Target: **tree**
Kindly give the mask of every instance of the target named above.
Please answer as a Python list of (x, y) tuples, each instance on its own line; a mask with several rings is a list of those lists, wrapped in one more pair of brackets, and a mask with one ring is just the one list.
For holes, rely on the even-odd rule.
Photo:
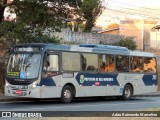
[[(73, 11), (69, 8), (72, 7), (76, 8), (81, 5), (81, 0), (46, 0), (48, 1), (42, 0), (15, 0), (9, 4), (7, 4), (6, 0), (1, 0), (0, 2), (2, 7), (4, 8), (4, 7), (8, 6), (12, 9), (10, 9), (11, 13), (16, 13), (16, 20), (14, 21), (1, 21), (0, 26), (0, 30), (1, 36), (5, 37), (9, 42), (12, 45), (17, 43), (34, 42), (56, 42), (57, 38), (50, 38), (50, 33), (52, 32), (53, 33), (57, 31), (60, 32), (60, 31), (63, 26), (65, 20), (66, 20), (68, 13), (70, 14)], [(1, 16), (1, 20), (2, 20), (4, 9), (3, 10)]]
[(0, 22), (2, 22), (3, 18), (4, 9), (5, 9), (7, 2), (7, 0), (0, 0)]
[(112, 44), (108, 44), (107, 42), (102, 42), (101, 40), (99, 44), (110, 45), (116, 46), (120, 46), (128, 48), (130, 50), (136, 50), (137, 46), (135, 40), (134, 39), (136, 38), (132, 37), (123, 37), (121, 40)]
[(119, 46), (126, 47), (131, 50), (135, 50), (137, 46), (135, 40), (134, 42), (134, 38), (132, 37), (125, 37), (125, 38), (114, 44), (114, 45)]
[(62, 17), (58, 14), (58, 10), (57, 12), (51, 11), (51, 7), (48, 6), (49, 3), (46, 2), (46, 4), (43, 0), (39, 0), (38, 2), (35, 0), (22, 0), (24, 1), (19, 0), (15, 0), (10, 4), (7, 5), (11, 8), (10, 11), (12, 13), (16, 13), (16, 17), (17, 16), (15, 21), (2, 21), (0, 24), (0, 32), (4, 34), (2, 34), (12, 45), (17, 43), (34, 42), (38, 42), (37, 39), (40, 38), (45, 38), (38, 41), (41, 42), (55, 42), (55, 38), (51, 39), (48, 38), (50, 38), (50, 34), (51, 32), (60, 31), (62, 24), (63, 17)]
[(93, 27), (96, 20), (102, 12), (103, 7), (102, 6), (102, 0), (83, 0), (82, 5), (80, 7), (81, 13), (84, 18), (86, 21), (85, 31), (88, 32), (90, 32), (92, 30), (92, 26)]
[[(6, 0), (1, 0), (0, 2), (3, 7), (9, 6), (11, 8), (9, 12), (17, 14), (16, 15), (16, 19), (13, 21), (1, 21), (0, 26), (0, 31), (1, 35), (0, 36), (2, 36), (12, 45), (17, 43), (34, 42), (55, 42), (56, 38), (51, 39), (50, 36), (51, 31), (53, 33), (57, 31), (60, 32), (62, 27), (63, 27), (64, 22), (68, 18), (68, 14), (71, 15), (75, 14), (80, 16), (81, 14), (86, 20), (86, 27), (85, 31), (90, 31), (94, 24), (93, 24), (96, 18), (101, 12), (101, 1), (99, 0), (84, 0), (82, 3), (82, 0), (50, 0), (44, 1), (46, 0), (15, 0), (11, 3), (10, 4), (6, 4)], [(90, 9), (87, 8), (91, 5)], [(39, 39), (42, 38), (44, 39)]]

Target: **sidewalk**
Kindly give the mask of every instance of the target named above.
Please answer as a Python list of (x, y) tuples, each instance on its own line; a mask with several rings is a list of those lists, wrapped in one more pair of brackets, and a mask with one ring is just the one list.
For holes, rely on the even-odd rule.
[[(33, 98), (29, 98), (17, 97), (3, 96), (5, 95), (0, 93), (0, 102), (14, 101), (29, 101), (36, 100)], [(156, 91), (158, 92), (144, 94), (140, 95), (136, 95), (133, 97), (160, 97), (160, 91)]]
[(160, 91), (158, 91), (156, 92), (150, 93), (138, 95), (135, 95), (135, 97), (160, 97)]

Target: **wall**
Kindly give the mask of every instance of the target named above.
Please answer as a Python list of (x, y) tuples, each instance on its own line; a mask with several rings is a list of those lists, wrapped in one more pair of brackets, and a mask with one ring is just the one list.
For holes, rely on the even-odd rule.
[(91, 33), (77, 32), (73, 32), (69, 30), (65, 29), (63, 29), (61, 33), (56, 33), (55, 36), (61, 38), (62, 38), (64, 44), (65, 43), (76, 43), (91, 44), (99, 44), (101, 42), (109, 44), (112, 44), (121, 40), (124, 36), (122, 35), (117, 35), (107, 34)]
[(158, 52), (159, 54), (160, 48), (160, 31), (151, 31), (150, 34), (150, 44), (151, 50), (152, 52), (156, 52), (157, 53)]
[(110, 34), (115, 35), (119, 35), (120, 33), (119, 29), (114, 30), (106, 31), (105, 31), (100, 34)]
[(149, 51), (149, 43), (150, 35), (149, 33), (151, 29), (156, 23), (156, 21), (144, 20), (129, 20), (131, 19), (128, 20), (120, 21), (120, 33), (121, 35), (130, 36), (135, 36), (137, 39), (137, 43), (136, 41), (137, 47), (137, 49), (142, 50)]

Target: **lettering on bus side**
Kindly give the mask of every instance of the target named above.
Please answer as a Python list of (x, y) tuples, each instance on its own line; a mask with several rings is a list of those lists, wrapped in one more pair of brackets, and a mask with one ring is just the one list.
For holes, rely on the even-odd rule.
[(108, 86), (112, 85), (116, 85), (118, 86), (119, 84), (116, 78), (118, 76), (116, 75), (111, 75), (110, 73), (110, 75), (98, 73), (97, 74), (93, 74), (87, 73), (83, 74), (79, 73), (76, 77), (77, 82), (81, 85), (86, 86), (95, 86), (93, 85), (98, 86), (105, 86), (110, 85)]
[(145, 85), (157, 85), (158, 83), (158, 79), (157, 75), (153, 75), (147, 74), (145, 75), (144, 75), (142, 79)]

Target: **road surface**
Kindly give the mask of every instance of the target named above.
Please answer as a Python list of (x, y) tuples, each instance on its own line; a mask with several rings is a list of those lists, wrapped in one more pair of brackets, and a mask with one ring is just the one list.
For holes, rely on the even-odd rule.
[(87, 99), (75, 100), (71, 103), (67, 104), (64, 104), (56, 100), (51, 100), (53, 99), (48, 100), (36, 101), (24, 101), (4, 102), (0, 102), (0, 111), (134, 111), (147, 109), (152, 108), (160, 108), (160, 97), (135, 97), (128, 101), (126, 101), (115, 99)]

